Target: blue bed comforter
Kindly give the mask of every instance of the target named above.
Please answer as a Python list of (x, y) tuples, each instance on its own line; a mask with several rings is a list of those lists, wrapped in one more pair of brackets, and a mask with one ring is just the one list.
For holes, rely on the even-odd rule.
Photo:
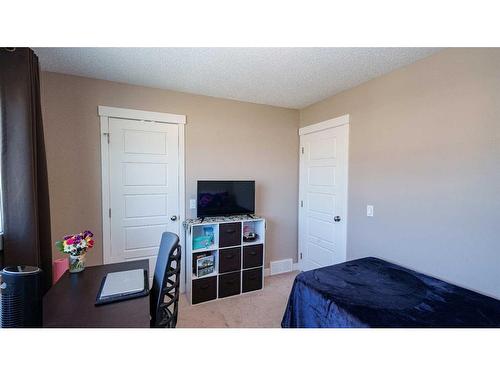
[(437, 279), (373, 257), (368, 257), (302, 273), (296, 276), (282, 322), (282, 327), (411, 327), (500, 327), (500, 301)]

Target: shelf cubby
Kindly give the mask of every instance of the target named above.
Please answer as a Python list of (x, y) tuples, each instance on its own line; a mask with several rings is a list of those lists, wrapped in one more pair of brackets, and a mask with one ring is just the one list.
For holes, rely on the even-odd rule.
[[(192, 257), (191, 256), (192, 261), (191, 265), (192, 265), (191, 273), (192, 277), (193, 280), (198, 279), (206, 278), (212, 276), (217, 276), (218, 272), (218, 260), (219, 262), (218, 250), (206, 250), (206, 249), (203, 251), (194, 251)], [(206, 254), (206, 256), (214, 256), (213, 271), (208, 274), (205, 274), (200, 276), (196, 274), (197, 258), (204, 254)]]
[(207, 251), (214, 250), (218, 248), (218, 224), (206, 224), (200, 225), (193, 226), (192, 230), (191, 245), (192, 250), (197, 252), (202, 251)]
[[(251, 221), (242, 221), (242, 242), (243, 246), (263, 243), (264, 236), (265, 232), (265, 221), (249, 220)], [(251, 241), (245, 239), (245, 235), (250, 232), (257, 234), (255, 240), (249, 240)]]

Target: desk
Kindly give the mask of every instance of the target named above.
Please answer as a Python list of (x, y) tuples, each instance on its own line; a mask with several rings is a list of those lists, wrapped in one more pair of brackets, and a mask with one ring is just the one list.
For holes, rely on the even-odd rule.
[(149, 328), (150, 324), (149, 296), (128, 300), (100, 306), (93, 306), (103, 278), (107, 273), (141, 268), (148, 270), (149, 266), (147, 260), (135, 261), (88, 267), (81, 273), (71, 274), (67, 271), (46, 294), (43, 299), (43, 326), (50, 328)]

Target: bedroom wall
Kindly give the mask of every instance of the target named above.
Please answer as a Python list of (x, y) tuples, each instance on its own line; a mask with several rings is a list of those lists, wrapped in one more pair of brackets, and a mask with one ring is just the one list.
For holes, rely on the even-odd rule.
[[(348, 259), (376, 256), (475, 290), (500, 298), (500, 49), (447, 49), (435, 55), (300, 110), (300, 122), (303, 126), (350, 113)], [(366, 204), (374, 204), (374, 217), (366, 217)]]
[[(299, 121), (299, 112), (294, 110), (130, 85), (47, 72), (42, 72), (41, 77), (41, 95), (47, 155), (51, 209), (52, 238), (54, 242), (65, 234), (90, 228), (96, 235), (96, 247), (89, 253), (88, 264), (93, 265), (102, 263), (102, 238), (100, 176), (100, 136), (97, 106), (102, 105), (187, 115), (186, 135), (186, 198), (196, 198), (196, 180), (205, 178), (236, 179), (256, 179), (256, 211), (268, 220), (266, 265), (271, 259), (296, 258), (297, 244), (298, 146), (297, 132)], [(63, 256), (54, 249), (53, 259)], [(188, 210), (188, 216), (195, 216), (195, 210)]]

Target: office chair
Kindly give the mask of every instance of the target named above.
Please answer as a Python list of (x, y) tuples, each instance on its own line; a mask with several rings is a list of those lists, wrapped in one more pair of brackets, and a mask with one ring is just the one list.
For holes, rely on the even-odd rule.
[(153, 328), (175, 328), (177, 322), (179, 293), (180, 273), (181, 266), (180, 262), (181, 258), (181, 247), (179, 244), (179, 238), (176, 234), (169, 232), (164, 232), (162, 236), (154, 274), (153, 283), (150, 294), (150, 311), (151, 319), (150, 326)]

